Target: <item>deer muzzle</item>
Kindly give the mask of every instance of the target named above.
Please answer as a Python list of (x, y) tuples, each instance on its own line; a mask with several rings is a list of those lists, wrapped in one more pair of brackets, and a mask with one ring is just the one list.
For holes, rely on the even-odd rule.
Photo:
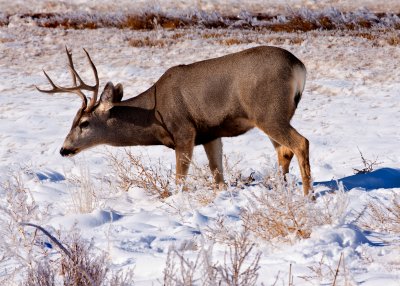
[(61, 148), (60, 151), (61, 156), (65, 157), (69, 157), (75, 155), (77, 152), (77, 150), (74, 150), (65, 148)]

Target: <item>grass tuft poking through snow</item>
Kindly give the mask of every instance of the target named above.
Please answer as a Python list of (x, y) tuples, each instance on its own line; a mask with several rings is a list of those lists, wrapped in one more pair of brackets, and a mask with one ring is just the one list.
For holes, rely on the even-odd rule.
[(0, 25), (11, 25), (15, 22), (32, 23), (40, 27), (47, 28), (82, 29), (114, 28), (138, 30), (175, 29), (191, 28), (214, 29), (243, 29), (247, 30), (260, 29), (269, 30), (275, 32), (294, 32), (299, 31), (306, 32), (316, 30), (358, 30), (376, 28), (386, 28), (400, 29), (400, 21), (398, 15), (391, 13), (374, 13), (366, 9), (360, 9), (354, 12), (346, 12), (333, 8), (328, 8), (321, 11), (314, 11), (304, 8), (297, 10), (291, 10), (285, 15), (274, 15), (248, 12), (243, 11), (238, 15), (223, 14), (218, 12), (208, 12), (195, 10), (170, 13), (166, 13), (156, 9), (145, 11), (141, 13), (99, 13), (77, 12), (55, 13), (31, 13), (0, 16)]
[(149, 195), (161, 198), (166, 198), (170, 196), (172, 191), (173, 185), (172, 171), (168, 168), (162, 165), (160, 161), (154, 164), (145, 164), (141, 156), (137, 156), (128, 149), (125, 149), (125, 156), (121, 157), (108, 151), (109, 164), (116, 175), (118, 181), (118, 185), (120, 189), (127, 191), (132, 187), (138, 187), (146, 191)]
[(89, 169), (81, 166), (79, 175), (72, 175), (67, 176), (67, 180), (69, 184), (69, 191), (71, 198), (74, 213), (90, 213), (99, 207), (100, 203), (99, 196), (101, 192), (95, 185), (91, 177)]
[(400, 234), (400, 193), (394, 193), (389, 196), (386, 200), (384, 200), (377, 198), (370, 198), (366, 205), (362, 214), (360, 214), (359, 224), (362, 228), (377, 231), (386, 232), (394, 234)]
[[(120, 272), (111, 272), (110, 265), (107, 254), (103, 252), (99, 252), (94, 247), (93, 240), (89, 242), (83, 239), (77, 229), (74, 229), (66, 235), (63, 240), (64, 247), (60, 241), (53, 237), (52, 238), (57, 244), (61, 246), (58, 258), (56, 255), (41, 257), (32, 257), (30, 265), (26, 272), (23, 285), (32, 286), (42, 285), (51, 286), (59, 285), (84, 286), (126, 286), (133, 285), (133, 270), (129, 270), (124, 273)], [(38, 229), (42, 228), (38, 226)]]
[[(200, 249), (191, 253), (187, 250), (180, 250), (173, 246), (169, 249), (166, 264), (163, 272), (164, 274), (163, 284), (168, 286), (189, 285), (205, 285), (209, 286), (218, 285), (239, 286), (243, 285), (250, 286), (257, 285), (259, 274), (258, 272), (260, 268), (259, 263), (262, 253), (256, 250), (256, 245), (251, 238), (251, 233), (246, 227), (241, 231), (232, 229), (227, 227), (223, 219), (218, 219), (214, 227), (209, 229), (206, 235), (208, 239), (206, 244), (204, 240)], [(223, 261), (217, 262), (213, 261), (213, 249), (218, 245), (222, 245), (224, 249)]]
[(328, 224), (337, 224), (347, 208), (347, 199), (342, 190), (334, 194), (327, 194), (319, 199), (318, 203), (313, 201), (308, 197), (304, 196), (297, 183), (288, 175), (285, 180), (280, 171), (275, 171), (265, 177), (261, 191), (249, 194), (249, 202), (243, 209), (241, 217), (245, 226), (257, 236), (268, 242), (282, 242), (282, 241), (294, 243), (298, 238), (303, 239), (309, 238), (314, 228), (320, 226)]

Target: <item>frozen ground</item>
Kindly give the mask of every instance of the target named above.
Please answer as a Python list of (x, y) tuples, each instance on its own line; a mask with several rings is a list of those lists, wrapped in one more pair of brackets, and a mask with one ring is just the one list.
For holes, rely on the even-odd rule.
[[(46, 86), (46, 81), (41, 71), (42, 67), (61, 84), (69, 84), (64, 46), (72, 48), (77, 69), (90, 81), (91, 77), (82, 48), (89, 50), (97, 67), (102, 85), (109, 81), (124, 83), (125, 98), (133, 96), (149, 87), (169, 67), (218, 56), (263, 44), (279, 46), (289, 50), (304, 62), (309, 72), (305, 93), (293, 119), (293, 125), (309, 139), (312, 172), (319, 198), (315, 204), (322, 205), (327, 188), (317, 183), (333, 186), (332, 180), (342, 179), (346, 192), (334, 195), (333, 203), (345, 208), (335, 216), (332, 224), (315, 227), (309, 239), (270, 244), (259, 240), (258, 248), (261, 252), (259, 284), (272, 285), (277, 278), (279, 284), (288, 285), (289, 264), (295, 285), (332, 285), (330, 269), (336, 269), (341, 253), (344, 257), (346, 269), (341, 281), (342, 285), (400, 285), (400, 248), (399, 233), (388, 233), (380, 229), (367, 231), (355, 223), (356, 218), (370, 200), (389, 201), (393, 194), (400, 194), (400, 153), (397, 149), (400, 141), (400, 50), (398, 45), (389, 45), (382, 32), (376, 31), (372, 40), (357, 36), (353, 33), (316, 31), (305, 34), (294, 34), (230, 30), (186, 30), (142, 32), (116, 29), (74, 30), (44, 29), (15, 22), (11, 27), (0, 27), (0, 182), (7, 182), (12, 174), (18, 174), (42, 212), (31, 221), (53, 230), (68, 231), (76, 222), (85, 238), (93, 238), (99, 250), (108, 251), (116, 270), (135, 266), (135, 285), (157, 285), (162, 279), (168, 248), (172, 244), (178, 246), (196, 244), (207, 229), (221, 215), (240, 225), (240, 209), (247, 204), (251, 193), (259, 193), (263, 190), (257, 185), (238, 190), (234, 188), (219, 192), (212, 201), (204, 205), (193, 202), (192, 196), (178, 193), (163, 201), (146, 196), (144, 190), (132, 187), (127, 193), (117, 189), (115, 184), (108, 184), (99, 178), (114, 179), (106, 152), (124, 154), (120, 149), (97, 147), (70, 159), (61, 158), (58, 152), (81, 102), (75, 95), (49, 95), (37, 93), (33, 85)], [(276, 163), (272, 145), (260, 131), (253, 130), (242, 136), (224, 139), (224, 151), (230, 161), (239, 161), (238, 168), (244, 175), (255, 171), (261, 176), (267, 175)], [(73, 188), (66, 178), (84, 174), (88, 169), (97, 193), (95, 208), (90, 214), (76, 213), (71, 194)], [(16, 2), (16, 6), (6, 5), (1, 0), (0, 5), (6, 11), (46, 9), (52, 11), (76, 5), (92, 9), (94, 1), (33, 2), (41, 5), (25, 5), (25, 1)], [(174, 152), (164, 147), (134, 147), (131, 152), (143, 155), (143, 161), (156, 163), (160, 159), (166, 167), (174, 168)], [(353, 168), (363, 168), (358, 148), (369, 159), (379, 158), (381, 171), (353, 178)], [(373, 1), (354, 1), (374, 9), (396, 9), (397, 2), (386, 1), (380, 5)], [(216, 1), (180, 1), (177, 6), (185, 8), (191, 5), (201, 5), (202, 9), (213, 9)], [(194, 157), (200, 167), (207, 162), (202, 148), (197, 148)], [(284, 1), (291, 4), (322, 6), (328, 1)], [(2, 187), (0, 199), (2, 208), (11, 208), (6, 200), (6, 189)], [(0, 272), (0, 279), (15, 265), (7, 260)], [(215, 248), (214, 260), (223, 261), (223, 249)], [(290, 173), (299, 178), (297, 163), (294, 159)], [(318, 277), (315, 270), (318, 265), (323, 265), (324, 274)], [(249, 10), (264, 4), (252, 0)], [(2, 224), (1, 235), (6, 236), (7, 228)], [(343, 1), (334, 1), (339, 5), (351, 5)], [(101, 1), (101, 5), (108, 6), (108, 1)]]
[(334, 7), (344, 11), (352, 11), (362, 8), (366, 8), (375, 12), (398, 12), (400, 7), (400, 3), (395, 0), (380, 1), (370, 0), (357, 0), (353, 1), (339, 0), (251, 0), (244, 1), (238, 0), (179, 0), (175, 1), (161, 0), (138, 0), (134, 1), (126, 0), (120, 0), (116, 6), (112, 1), (104, 0), (98, 0), (94, 1), (86, 0), (65, 0), (61, 1), (45, 0), (16, 0), (11, 3), (6, 0), (0, 0), (1, 12), (14, 14), (15, 13), (40, 12), (61, 12), (81, 10), (83, 11), (118, 12), (124, 12), (141, 10), (145, 11), (154, 8), (164, 11), (189, 10), (197, 9), (209, 12), (217, 11), (221, 13), (239, 13), (242, 11), (247, 11), (259, 13), (282, 13), (292, 9), (307, 8), (313, 10), (318, 10), (328, 7)]

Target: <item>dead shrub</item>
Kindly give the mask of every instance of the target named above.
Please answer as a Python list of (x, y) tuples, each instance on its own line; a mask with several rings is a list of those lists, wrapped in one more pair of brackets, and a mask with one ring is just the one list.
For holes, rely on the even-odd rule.
[(156, 27), (161, 27), (165, 29), (174, 29), (181, 28), (185, 27), (188, 23), (187, 24), (187, 19), (179, 18), (181, 17), (168, 16), (164, 14), (160, 13), (144, 13), (143, 15), (139, 15), (131, 14), (126, 17), (121, 22), (121, 28), (126, 28), (136, 30), (150, 30), (158, 28)]
[(125, 149), (125, 156), (122, 158), (110, 152), (107, 153), (110, 165), (117, 177), (118, 184), (120, 189), (127, 191), (133, 186), (141, 188), (153, 196), (160, 198), (165, 198), (171, 195), (173, 187), (173, 180), (172, 171), (167, 167), (162, 165), (160, 161), (155, 164), (144, 164), (142, 158), (133, 154), (129, 149)]
[(231, 234), (227, 241), (229, 250), (225, 252), (224, 258), (224, 262), (222, 265), (216, 266), (217, 272), (222, 282), (227, 285), (234, 286), (247, 285), (251, 286), (256, 284), (258, 278), (259, 262), (262, 253), (260, 252), (256, 253), (253, 258), (250, 258), (256, 244), (250, 239), (250, 232), (245, 226), (243, 232)]
[(34, 224), (27, 223), (23, 226), (29, 226), (34, 227), (43, 232), (60, 251), (60, 258), (41, 257), (37, 262), (34, 257), (32, 263), (26, 274), (23, 285), (33, 286), (40, 285), (52, 286), (61, 284), (65, 286), (102, 286), (124, 286), (133, 285), (133, 270), (129, 270), (125, 275), (121, 272), (111, 273), (107, 259), (107, 253), (96, 254), (94, 248), (93, 241), (89, 242), (83, 239), (77, 229), (73, 229), (64, 239), (64, 243), (62, 243), (43, 228)]
[(360, 169), (353, 168), (354, 173), (357, 174), (364, 174), (372, 172), (377, 165), (381, 164), (382, 163), (378, 162), (378, 158), (375, 158), (375, 160), (371, 160), (365, 159), (365, 158), (360, 150), (361, 149), (358, 149), (364, 168)]
[(164, 39), (156, 39), (146, 36), (146, 37), (138, 39), (133, 39), (135, 38), (129, 39), (129, 41), (128, 42), (131, 47), (155, 47), (162, 48), (166, 46), (167, 45), (167, 41)]
[(342, 252), (336, 265), (328, 262), (327, 263), (325, 255), (322, 255), (320, 261), (317, 263), (308, 267), (312, 274), (308, 275), (299, 276), (297, 277), (304, 280), (312, 285), (333, 285), (331, 286), (340, 285), (351, 286), (356, 284), (351, 278), (349, 272), (346, 267), (345, 258), (344, 254)]
[[(196, 256), (192, 259), (186, 255), (184, 250), (178, 250), (173, 246), (169, 248), (165, 267), (163, 271), (163, 285), (170, 286), (176, 285), (177, 286), (192, 285), (196, 285), (197, 282), (200, 285), (213, 285), (206, 282), (206, 281), (210, 281), (212, 280), (206, 276), (211, 275), (213, 276), (214, 270), (212, 267), (209, 270), (208, 268), (210, 256), (202, 249), (197, 252)], [(199, 281), (203, 279), (202, 283)], [(207, 274), (205, 276), (202, 274)]]
[(201, 33), (201, 37), (204, 39), (214, 39), (224, 37), (226, 36), (226, 32), (224, 33), (210, 32), (204, 31), (206, 32)]
[(32, 268), (29, 268), (29, 269), (26, 275), (27, 275), (23, 285), (28, 286), (51, 286), (55, 285), (55, 273), (49, 260), (47, 259), (43, 259), (45, 260), (38, 263), (37, 263), (36, 267)]
[[(149, 163), (144, 163), (143, 156), (139, 156), (132, 153), (129, 149), (125, 149), (123, 155), (117, 155), (107, 151), (106, 155), (109, 160), (109, 164), (116, 176), (118, 188), (127, 191), (132, 187), (138, 187), (146, 191), (152, 196), (163, 199), (180, 190), (175, 184), (175, 174), (173, 170), (160, 162), (162, 161), (153, 162), (148, 157)], [(195, 202), (203, 206), (212, 202), (222, 187), (215, 183), (208, 165), (199, 165), (192, 159), (189, 173), (186, 178), (185, 183), (186, 197), (191, 201)], [(250, 185), (254, 180), (251, 175), (248, 177), (242, 176), (238, 168), (240, 160), (228, 160), (225, 155), (224, 160), (225, 178), (229, 186), (240, 188)]]
[[(203, 285), (207, 286), (222, 285), (237, 286), (242, 285), (251, 286), (256, 285), (258, 277), (259, 265), (259, 261), (262, 253), (258, 252), (254, 254), (255, 244), (250, 238), (250, 232), (246, 229), (239, 231), (228, 228), (223, 219), (217, 221), (216, 228), (208, 230), (209, 244), (206, 248), (205, 244), (196, 252), (192, 254), (193, 259), (190, 259), (187, 252), (178, 250), (174, 247), (169, 249), (166, 265), (164, 269), (164, 285)], [(223, 262), (213, 262), (212, 257), (214, 246), (216, 242), (226, 247)]]
[(398, 35), (396, 36), (390, 36), (386, 39), (388, 44), (392, 46), (396, 46), (400, 45), (400, 36)]
[(246, 44), (253, 43), (253, 41), (249, 39), (243, 38), (228, 38), (218, 41), (218, 42), (223, 45), (229, 46), (234, 45)]
[(308, 238), (311, 234), (312, 222), (310, 221), (311, 217), (309, 207), (310, 203), (308, 198), (297, 194), (300, 192), (293, 182), (288, 183), (279, 177), (277, 181), (268, 179), (267, 181), (269, 188), (258, 195), (252, 194), (249, 200), (249, 205), (245, 207), (242, 213), (242, 218), (245, 226), (257, 235), (266, 240), (271, 240), (278, 237), (292, 239), (297, 237), (302, 238)]
[(347, 198), (342, 190), (335, 194), (327, 194), (314, 202), (309, 197), (305, 197), (297, 185), (293, 178), (288, 177), (285, 179), (279, 170), (271, 173), (265, 178), (264, 185), (258, 193), (253, 193), (249, 194), (249, 203), (244, 208), (241, 214), (244, 226), (257, 236), (269, 242), (281, 241), (293, 243), (297, 239), (306, 239), (310, 237), (314, 227), (337, 222), (342, 218), (347, 206)]
[(174, 40), (176, 40), (184, 37), (188, 34), (185, 33), (182, 33), (178, 32), (179, 33), (175, 33), (170, 37)]
[(297, 15), (290, 17), (286, 22), (282, 23), (274, 23), (270, 24), (268, 28), (273, 31), (276, 32), (293, 32), (300, 31), (305, 32), (318, 29), (320, 28), (318, 24), (315, 22), (305, 19), (299, 15)]
[[(185, 13), (180, 15), (164, 13), (159, 11), (147, 11), (140, 14), (127, 13), (122, 15), (115, 13), (102, 14), (98, 13), (29, 13), (18, 15), (14, 15), (27, 22), (35, 22), (38, 26), (48, 28), (81, 29), (113, 28), (139, 30), (153, 30), (161, 28), (166, 29), (202, 28), (209, 29), (227, 29), (254, 30), (258, 29), (269, 30), (276, 32), (293, 32), (298, 31), (305, 32), (315, 30), (361, 30), (378, 28), (382, 26), (392, 28), (398, 30), (400, 26), (398, 18), (392, 14), (376, 13), (368, 12), (361, 16), (357, 13), (351, 12), (345, 12), (337, 10), (327, 14), (323, 12), (301, 9), (303, 10), (293, 11), (288, 15), (273, 15), (245, 12), (240, 15), (223, 15), (216, 12), (207, 13), (201, 12), (190, 14)], [(8, 15), (0, 15), (0, 26), (8, 24), (10, 20)]]
[(69, 190), (70, 196), (72, 201), (73, 211), (77, 213), (90, 213), (100, 205), (99, 194), (99, 188), (95, 188), (95, 184), (93, 183), (89, 169), (81, 166), (80, 170), (80, 174), (76, 175), (70, 174), (66, 177), (69, 184)]
[(39, 208), (29, 188), (24, 185), (22, 175), (18, 174), (11, 174), (9, 180), (0, 184), (0, 193), (6, 198), (0, 201), (0, 223), (2, 226), (0, 229), (1, 240), (0, 241), (0, 268), (6, 275), (0, 277), (0, 285), (15, 285), (22, 272), (26, 270), (32, 264), (31, 257), (38, 254), (34, 247), (32, 238), (20, 227), (19, 223), (28, 220), (37, 220), (43, 217), (45, 212)]
[(266, 39), (264, 40), (274, 45), (282, 45), (286, 44), (295, 45), (299, 45), (303, 43), (304, 42), (304, 38), (302, 36), (299, 35), (287, 37), (277, 36), (273, 36), (269, 37)]
[(387, 203), (380, 200), (375, 199), (371, 199), (367, 204), (363, 212), (360, 216), (358, 223), (360, 227), (371, 230), (389, 232), (387, 233), (400, 234), (400, 194), (394, 193)]
[(359, 37), (372, 41), (372, 40), (376, 40), (377, 38), (376, 36), (371, 33), (367, 32), (357, 32), (359, 33), (355, 33), (354, 36)]

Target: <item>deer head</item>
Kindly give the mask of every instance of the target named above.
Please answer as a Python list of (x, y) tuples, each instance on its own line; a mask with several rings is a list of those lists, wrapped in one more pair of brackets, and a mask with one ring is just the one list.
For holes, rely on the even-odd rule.
[[(82, 100), (82, 105), (75, 117), (71, 128), (66, 138), (60, 151), (61, 156), (72, 156), (85, 149), (101, 144), (105, 143), (103, 138), (108, 138), (110, 131), (107, 124), (108, 114), (114, 103), (120, 102), (123, 96), (123, 88), (121, 84), (115, 86), (110, 82), (107, 83), (98, 102), (97, 98), (99, 87), (99, 80), (97, 70), (90, 57), (89, 53), (84, 49), (94, 74), (96, 83), (92, 86), (85, 83), (74, 68), (72, 54), (66, 46), (66, 51), (69, 63), (69, 68), (73, 83), (73, 87), (62, 87), (54, 83), (45, 71), (43, 71), (53, 89), (45, 90), (36, 87), (40, 92), (52, 94), (57, 93), (76, 93)], [(89, 101), (83, 91), (93, 92), (93, 96)]]

